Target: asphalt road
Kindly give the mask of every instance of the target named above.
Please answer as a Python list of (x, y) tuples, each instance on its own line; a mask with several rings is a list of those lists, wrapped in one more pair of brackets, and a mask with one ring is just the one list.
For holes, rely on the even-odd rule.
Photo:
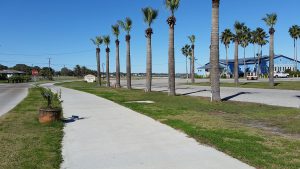
[(19, 103), (26, 97), (28, 93), (28, 89), (30, 86), (30, 84), (25, 84), (0, 84), (0, 116), (6, 113), (16, 106)]
[[(221, 87), (221, 96), (223, 100), (237, 101), (257, 103), (279, 106), (288, 107), (300, 108), (300, 91), (292, 90), (263, 89), (245, 88), (225, 87)], [(211, 90), (209, 86), (197, 86), (185, 85), (186, 81), (185, 79), (176, 79), (176, 93), (183, 95), (192, 96), (211, 97)], [(152, 91), (168, 92), (168, 78), (161, 79), (153, 79)], [(138, 89), (145, 89), (145, 79), (141, 80), (132, 80), (132, 87)], [(296, 79), (276, 79), (282, 81), (299, 81), (300, 78)], [(197, 82), (204, 82), (209, 80), (207, 79), (197, 79), (196, 83)], [(223, 82), (229, 82), (234, 81), (231, 79), (222, 79)], [(126, 86), (126, 81), (121, 81), (121, 85)], [(262, 79), (258, 81), (267, 81), (267, 79)], [(244, 79), (239, 80), (242, 82)]]

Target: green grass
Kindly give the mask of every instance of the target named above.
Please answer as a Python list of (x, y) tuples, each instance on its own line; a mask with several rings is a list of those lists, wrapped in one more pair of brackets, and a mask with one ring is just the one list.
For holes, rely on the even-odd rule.
[(29, 91), (28, 96), (18, 105), (12, 110), (6, 114), (0, 117), (0, 168), (7, 169), (58, 169), (62, 161), (61, 152), (61, 142), (63, 135), (63, 122), (55, 122), (51, 124), (47, 124), (43, 125), (38, 122), (38, 109), (45, 104), (38, 89), (32, 87)]
[(0, 83), (8, 83), (8, 81), (6, 80), (0, 80)]
[[(170, 97), (165, 93), (156, 92), (146, 93), (141, 90), (114, 89), (102, 87), (98, 87), (94, 84), (90, 84), (82, 82), (63, 83), (63, 86), (94, 94), (101, 97), (105, 98), (144, 114), (184, 132), (198, 141), (211, 146), (257, 168), (274, 169), (288, 168), (289, 169), (300, 169), (300, 109), (287, 108), (248, 103), (234, 102), (210, 103), (208, 99), (197, 97), (182, 96)], [(156, 103), (150, 104), (128, 103), (128, 101), (137, 101), (140, 100), (150, 100)]]
[[(273, 88), (270, 87), (268, 82), (241, 82), (238, 86), (238, 87), (245, 88), (254, 88), (271, 89), (278, 89), (295, 90), (300, 90), (300, 81), (284, 81), (280, 82), (275, 82), (275, 87)], [(233, 83), (221, 83), (221, 87), (235, 87), (237, 86)], [(202, 86), (210, 86), (210, 83), (208, 82), (200, 82), (202, 83), (197, 83), (193, 85)]]

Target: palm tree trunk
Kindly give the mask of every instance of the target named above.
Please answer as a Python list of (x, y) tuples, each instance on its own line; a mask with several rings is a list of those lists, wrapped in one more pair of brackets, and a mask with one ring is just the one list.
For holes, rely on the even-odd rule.
[(186, 75), (187, 85), (188, 83), (188, 77), (189, 77), (188, 73), (188, 69), (187, 56), (186, 57)]
[(173, 16), (172, 16), (168, 18), (169, 30), (169, 42), (168, 59), (168, 63), (169, 81), (169, 96), (174, 96), (176, 95), (175, 88), (175, 66), (174, 49), (174, 28), (176, 20), (177, 19)]
[(244, 49), (244, 77), (246, 80), (246, 66), (245, 53), (245, 47)]
[(262, 51), (262, 46), (257, 47), (259, 48), (258, 51), (259, 49), (258, 53), (259, 52), (258, 56), (258, 60), (257, 73), (258, 79), (260, 76), (260, 58)]
[(100, 48), (96, 48), (96, 54), (97, 68), (97, 77), (98, 81), (97, 82), (98, 84), (96, 85), (101, 86), (101, 74), (100, 70), (101, 72), (100, 67)]
[(195, 70), (194, 69), (195, 65), (195, 61), (194, 50), (195, 46), (193, 44), (192, 46), (192, 56), (191, 71), (191, 83), (195, 83)]
[(274, 28), (271, 28), (269, 32), (270, 34), (270, 47), (269, 54), (270, 52), (269, 68), (269, 85), (272, 87), (274, 87), (274, 35), (275, 31)]
[[(254, 62), (255, 60), (254, 67), (254, 69), (257, 65), (256, 58), (256, 53), (255, 44), (253, 43), (254, 57)], [(253, 69), (253, 71), (254, 71), (254, 70)], [(256, 69), (256, 71), (257, 71), (257, 70)], [(256, 74), (257, 76), (257, 73)]]
[(297, 39), (296, 42), (296, 47), (295, 45), (296, 51), (296, 67), (295, 71), (299, 70), (298, 69), (298, 52), (297, 43)]
[(126, 60), (126, 64), (127, 80), (127, 88), (130, 89), (131, 89), (131, 68), (130, 53), (130, 35), (126, 35), (127, 49)]
[(110, 49), (108, 48), (106, 48), (106, 77), (107, 85), (105, 86), (110, 87), (110, 80), (109, 65), (109, 55)]
[(115, 41), (116, 45), (116, 87), (119, 88), (121, 87), (120, 82), (120, 69), (119, 54), (119, 41), (118, 39)]
[(226, 73), (228, 73), (228, 48), (225, 44), (226, 57)]
[(219, 59), (219, 6), (220, 0), (212, 0), (212, 23), (211, 40), (210, 53), (211, 73), (210, 78), (211, 76), (211, 83), (212, 101), (221, 101), (220, 90), (220, 78)]
[(151, 92), (152, 80), (152, 49), (151, 38), (152, 30), (151, 28), (146, 30), (147, 44), (147, 53), (146, 74), (146, 90), (144, 91), (148, 92)]
[(239, 70), (238, 55), (238, 48), (239, 44), (237, 40), (235, 40), (235, 50), (234, 61), (235, 59), (234, 64), (234, 81), (236, 85), (237, 86), (239, 82)]

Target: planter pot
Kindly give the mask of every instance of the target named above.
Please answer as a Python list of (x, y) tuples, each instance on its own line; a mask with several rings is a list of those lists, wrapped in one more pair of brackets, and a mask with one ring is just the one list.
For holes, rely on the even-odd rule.
[(39, 111), (39, 122), (42, 123), (47, 123), (55, 121), (60, 120), (61, 116), (61, 109), (57, 108), (41, 108)]

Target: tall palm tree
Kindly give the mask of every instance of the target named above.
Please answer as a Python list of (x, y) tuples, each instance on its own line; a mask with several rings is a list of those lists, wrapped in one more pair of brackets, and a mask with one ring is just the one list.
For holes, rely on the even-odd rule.
[(191, 48), (192, 52), (191, 51), (191, 56), (190, 60), (191, 60), (190, 66), (191, 78), (191, 83), (195, 83), (195, 75), (194, 77), (195, 73), (195, 69), (194, 71), (195, 63), (194, 64), (195, 60), (195, 56), (194, 55), (195, 51), (194, 53), (195, 49), (195, 42), (196, 38), (195, 35), (190, 35), (192, 36), (188, 36), (188, 40), (189, 39), (191, 44)]
[(267, 33), (261, 28), (259, 27), (256, 29), (257, 43), (259, 47), (258, 61), (257, 72), (258, 78), (261, 73), (261, 70), (260, 61), (262, 57), (262, 50), (263, 46), (267, 44), (268, 42), (267, 37), (268, 39), (268, 37)]
[(245, 59), (246, 55), (245, 57), (246, 53), (246, 48), (249, 44), (249, 43), (251, 40), (251, 32), (250, 28), (249, 28), (246, 26), (245, 25), (242, 29), (241, 44), (241, 45), (244, 50), (244, 78), (246, 78), (246, 57)]
[(274, 35), (275, 31), (274, 26), (276, 25), (277, 21), (277, 14), (275, 13), (271, 13), (273, 14), (266, 14), (266, 18), (265, 16), (262, 20), (267, 24), (265, 25), (269, 26), (270, 42), (269, 53), (270, 57), (269, 62), (269, 85), (272, 87), (274, 87)]
[(255, 67), (256, 65), (256, 50), (257, 40), (258, 42), (257, 37), (257, 32), (258, 31), (255, 30), (251, 31), (251, 37), (249, 42), (253, 45), (254, 57), (253, 57), (255, 61)]
[(220, 79), (219, 60), (219, 10), (220, 0), (212, 0), (212, 25), (211, 36), (210, 55), (210, 62), (211, 66), (210, 77), (212, 98), (212, 101), (221, 101), (220, 90)]
[(107, 87), (110, 87), (110, 80), (109, 65), (109, 59), (110, 47), (109, 49), (110, 41), (110, 37), (108, 34), (107, 36), (103, 36), (103, 41), (106, 46), (106, 75)]
[(188, 64), (187, 60), (190, 55), (192, 55), (192, 49), (190, 45), (186, 44), (187, 45), (183, 46), (181, 50), (183, 55), (186, 57), (186, 74), (187, 84), (188, 82), (188, 77), (189, 79), (188, 72)]
[(233, 39), (233, 34), (230, 29), (225, 29), (221, 34), (221, 38), (220, 38), (222, 43), (224, 44), (226, 52), (226, 72), (228, 72), (228, 52), (229, 46), (231, 42)]
[(292, 39), (293, 37), (294, 45), (294, 58), (295, 66), (295, 70), (297, 70), (297, 41), (300, 36), (300, 27), (298, 25), (294, 25), (289, 29), (289, 33), (291, 37)]
[(116, 84), (115, 84), (117, 88), (120, 88), (121, 87), (120, 82), (120, 68), (119, 53), (119, 43), (120, 45), (119, 36), (120, 34), (119, 25), (117, 24), (113, 25), (112, 26), (112, 32), (115, 36), (116, 38), (115, 42), (116, 46)]
[(130, 89), (131, 89), (131, 69), (130, 52), (130, 37), (131, 39), (130, 33), (132, 26), (132, 20), (128, 17), (126, 17), (124, 22), (122, 21), (118, 21), (119, 24), (127, 34), (125, 39), (127, 44), (126, 62), (126, 70), (127, 76), (126, 74), (127, 80), (127, 88)]
[(166, 7), (170, 10), (171, 14), (171, 15), (167, 20), (167, 22), (169, 26), (169, 40), (168, 59), (168, 64), (169, 82), (169, 94), (170, 96), (174, 96), (176, 95), (175, 88), (175, 66), (174, 47), (174, 28), (176, 23), (176, 19), (174, 15), (176, 10), (180, 7), (179, 6), (180, 0), (165, 0), (165, 3)]
[(242, 34), (243, 32), (242, 30), (245, 25), (246, 24), (236, 21), (234, 25), (235, 32), (234, 39), (235, 47), (234, 64), (234, 81), (237, 86), (239, 82), (238, 77), (239, 79), (239, 71), (238, 54), (238, 48), (241, 41)]
[(100, 62), (100, 46), (103, 42), (103, 38), (102, 40), (101, 36), (96, 36), (95, 39), (91, 39), (91, 40), (96, 47), (96, 53), (97, 69), (97, 76), (98, 82), (97, 80), (98, 86), (101, 86), (101, 77)]
[(153, 31), (151, 27), (151, 25), (158, 15), (158, 10), (156, 10), (150, 7), (145, 7), (147, 8), (142, 8), (142, 10), (144, 17), (144, 22), (147, 23), (148, 27), (145, 32), (145, 33), (147, 40), (147, 53), (146, 70), (146, 92), (151, 92), (152, 78), (152, 50), (151, 37), (153, 33)]

